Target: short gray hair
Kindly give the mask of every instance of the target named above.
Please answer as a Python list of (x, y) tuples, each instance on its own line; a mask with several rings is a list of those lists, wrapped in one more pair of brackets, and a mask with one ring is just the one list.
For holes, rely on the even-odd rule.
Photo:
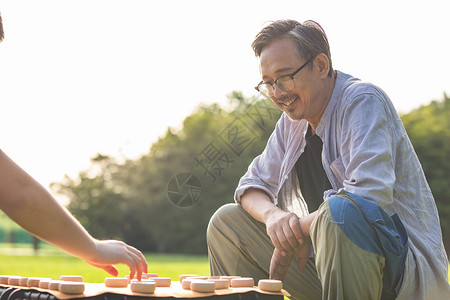
[[(329, 71), (328, 76), (332, 76), (333, 71), (331, 57), (330, 49), (327, 37), (324, 30), (317, 22), (310, 20), (300, 23), (294, 20), (278, 20), (271, 23), (265, 27), (257, 34), (252, 46), (256, 56), (259, 57), (264, 47), (265, 47), (274, 41), (287, 37), (292, 39), (296, 45), (297, 51), (301, 58), (306, 61), (322, 53), (328, 57), (330, 70)], [(309, 66), (312, 67), (312, 61)]]

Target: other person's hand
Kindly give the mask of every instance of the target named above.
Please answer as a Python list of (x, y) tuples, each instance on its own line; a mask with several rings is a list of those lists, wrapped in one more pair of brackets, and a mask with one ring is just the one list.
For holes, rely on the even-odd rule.
[(96, 252), (94, 257), (85, 259), (86, 262), (105, 271), (114, 276), (118, 276), (118, 271), (114, 264), (126, 264), (130, 270), (130, 279), (134, 279), (135, 272), (138, 280), (141, 280), (142, 273), (147, 273), (147, 263), (143, 254), (135, 248), (123, 242), (114, 240), (106, 240), (102, 241), (96, 240)]

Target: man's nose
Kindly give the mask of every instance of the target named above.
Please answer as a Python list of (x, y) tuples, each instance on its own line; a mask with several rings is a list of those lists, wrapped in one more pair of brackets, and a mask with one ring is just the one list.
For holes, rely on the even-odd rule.
[(273, 89), (274, 95), (272, 95), (276, 98), (279, 98), (281, 96), (285, 93), (287, 93), (281, 89), (277, 84), (273, 84)]

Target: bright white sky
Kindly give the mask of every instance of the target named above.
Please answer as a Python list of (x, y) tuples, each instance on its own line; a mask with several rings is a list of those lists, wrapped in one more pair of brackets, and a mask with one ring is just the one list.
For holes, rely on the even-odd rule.
[(292, 18), (301, 21), (312, 19), (319, 22), (327, 33), (331, 46), (333, 67), (379, 85), (387, 92), (399, 112), (407, 112), (433, 100), (442, 99), (444, 92), (450, 93), (450, 27), (448, 19), (449, 1), (344, 1), (229, 0), (225, 1), (166, 0), (162, 1), (122, 0), (1, 0), (0, 6), (6, 37), (0, 48), (0, 148), (47, 188), (51, 181), (61, 181), (65, 173), (73, 177), (89, 166), (91, 157), (98, 153), (135, 158), (146, 152), (154, 141), (165, 133), (168, 126), (176, 127), (201, 103), (226, 103), (226, 95), (235, 90), (243, 91), (246, 96), (254, 96), (253, 86), (260, 81), (257, 59), (253, 55), (250, 45), (255, 35), (267, 20)]

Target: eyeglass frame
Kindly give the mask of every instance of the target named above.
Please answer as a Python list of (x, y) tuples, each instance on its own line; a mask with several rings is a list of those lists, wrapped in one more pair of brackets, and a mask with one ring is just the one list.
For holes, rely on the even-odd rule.
[[(281, 78), (285, 77), (289, 77), (292, 81), (294, 80), (294, 76), (299, 72), (309, 63), (315, 58), (313, 57), (312, 57), (307, 61), (295, 71), (293, 73), (289, 74), (282, 75), (280, 76), (272, 82), (267, 82), (261, 81), (255, 88), (255, 89), (266, 97), (270, 97), (269, 98), (273, 97), (274, 93), (272, 96), (264, 94), (263, 92), (259, 90), (259, 86), (263, 84), (270, 84), (272, 87), (273, 92), (275, 90), (274, 85), (275, 83), (282, 91), (287, 92), (293, 89), (291, 89), (287, 91), (283, 90), (278, 84), (277, 81)], [(294, 86), (295, 88), (295, 84), (294, 82)]]

